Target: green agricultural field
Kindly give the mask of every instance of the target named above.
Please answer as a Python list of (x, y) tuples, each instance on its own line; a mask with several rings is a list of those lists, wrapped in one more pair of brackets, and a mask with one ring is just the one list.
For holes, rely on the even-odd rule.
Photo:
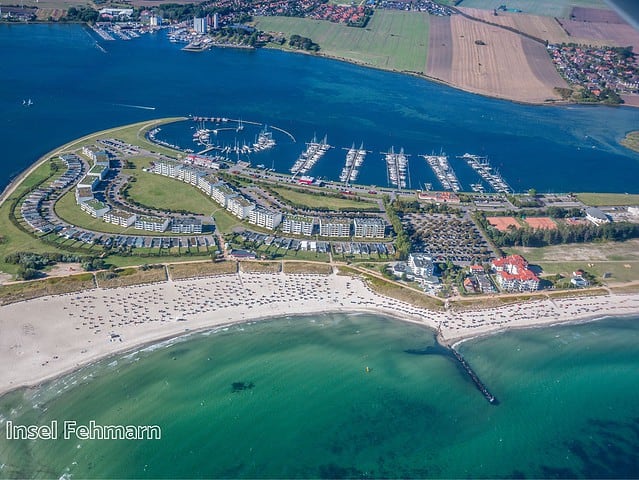
[(300, 18), (282, 17), (256, 17), (256, 25), (259, 29), (270, 32), (282, 32), (288, 37), (295, 34), (310, 38), (320, 45), (320, 53), (329, 56), (377, 68), (399, 71), (424, 73), (428, 51), (429, 29), (429, 15), (425, 13), (376, 10), (366, 28), (356, 28), (324, 21)]
[(338, 198), (330, 196), (324, 196), (317, 194), (306, 193), (298, 190), (293, 190), (286, 188), (272, 188), (273, 191), (280, 195), (283, 199), (296, 205), (301, 205), (310, 208), (326, 208), (332, 211), (349, 210), (360, 210), (364, 211), (379, 210), (379, 204), (366, 201), (357, 201), (345, 198)]
[(604, 193), (578, 193), (577, 198), (586, 205), (595, 206), (613, 206), (634, 205), (639, 204), (639, 194), (626, 194)]
[(564, 18), (568, 18), (573, 7), (587, 7), (605, 9), (610, 9), (604, 0), (464, 0), (457, 6), (464, 7), (493, 10), (504, 4), (510, 11), (519, 10), (524, 13)]
[(193, 186), (177, 180), (150, 173), (143, 172), (137, 175), (137, 181), (130, 183), (129, 198), (143, 205), (162, 210), (187, 211), (194, 214), (209, 215), (219, 207), (211, 198), (206, 196)]

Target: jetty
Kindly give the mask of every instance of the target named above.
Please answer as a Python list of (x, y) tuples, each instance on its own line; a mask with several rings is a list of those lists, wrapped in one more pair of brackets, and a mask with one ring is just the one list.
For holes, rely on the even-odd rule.
[(399, 190), (406, 188), (407, 184), (406, 180), (408, 176), (410, 182), (408, 167), (408, 160), (403, 148), (400, 148), (400, 153), (395, 153), (394, 148), (392, 146), (389, 152), (381, 152), (385, 156), (385, 160), (387, 167), (387, 181), (389, 185), (396, 186)]
[(451, 346), (444, 340), (441, 329), (441, 323), (437, 329), (435, 336), (435, 341), (438, 348), (442, 348), (452, 355), (455, 360), (470, 378), (476, 387), (491, 405), (498, 405), (499, 403), (497, 399), (488, 389), (462, 355), (455, 348)]
[(469, 166), (479, 174), (479, 176), (485, 180), (495, 192), (507, 194), (513, 193), (514, 191), (499, 173), (494, 171), (490, 165), (488, 158), (476, 155), (466, 153), (459, 157), (457, 157), (465, 160)]
[(311, 142), (307, 143), (307, 148), (296, 161), (290, 170), (294, 177), (299, 174), (305, 174), (314, 166), (316, 162), (324, 156), (324, 155), (331, 147), (327, 142), (327, 136), (325, 136), (322, 141), (318, 142), (315, 136)]
[(355, 144), (353, 143), (352, 147), (347, 151), (345, 164), (340, 175), (340, 181), (344, 182), (347, 185), (355, 181), (356, 181), (361, 166), (368, 152), (363, 148), (363, 141), (359, 148), (355, 148)]
[(421, 155), (427, 162), (441, 184), (444, 190), (450, 190), (457, 192), (461, 190), (460, 183), (454, 171), (450, 165), (447, 154), (441, 153), (438, 155)]
[(472, 368), (458, 351), (451, 347), (448, 347), (454, 357), (462, 368), (467, 374), (473, 382), (478, 390), (479, 390), (489, 403), (493, 405), (498, 405), (499, 403), (495, 396), (491, 393), (477, 375)]

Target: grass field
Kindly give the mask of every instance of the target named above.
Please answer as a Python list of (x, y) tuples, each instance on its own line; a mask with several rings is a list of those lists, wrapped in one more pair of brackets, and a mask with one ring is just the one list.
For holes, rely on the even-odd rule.
[(377, 68), (400, 71), (424, 73), (428, 51), (429, 27), (429, 16), (424, 13), (377, 10), (372, 17), (366, 28), (355, 28), (325, 21), (287, 17), (256, 17), (256, 26), (261, 30), (273, 32), (282, 32), (288, 37), (294, 33), (309, 38), (320, 45), (322, 54)]
[(126, 268), (118, 270), (115, 272), (97, 272), (96, 277), (98, 286), (102, 288), (112, 288), (151, 283), (167, 281), (166, 270), (163, 265), (158, 265), (147, 269), (139, 268)]
[(333, 270), (331, 266), (327, 264), (322, 263), (300, 262), (286, 262), (286, 261), (282, 264), (284, 273), (291, 274), (331, 274)]
[[(543, 270), (543, 275), (549, 275), (560, 274), (567, 278), (571, 276), (572, 272), (581, 269), (596, 276), (599, 280), (605, 283), (629, 282), (639, 279), (639, 240), (631, 240), (626, 242), (614, 242), (583, 244), (573, 244), (536, 248), (525, 248), (509, 249), (508, 254), (521, 254), (532, 264), (539, 265)], [(607, 278), (603, 278), (604, 273), (612, 274)]]
[(281, 262), (278, 261), (272, 262), (243, 261), (239, 263), (240, 271), (247, 273), (280, 273), (281, 269)]
[(639, 204), (639, 194), (626, 194), (604, 193), (578, 193), (577, 198), (586, 205), (595, 206), (613, 206), (634, 205)]
[(345, 198), (339, 198), (312, 194), (297, 190), (293, 190), (286, 188), (272, 188), (272, 190), (281, 196), (284, 200), (297, 205), (305, 206), (309, 208), (326, 208), (332, 211), (350, 210), (353, 209), (366, 211), (367, 210), (379, 211), (379, 207), (377, 203), (365, 201), (357, 201)]
[(137, 181), (131, 183), (128, 192), (131, 199), (143, 205), (162, 210), (184, 210), (194, 214), (209, 215), (219, 207), (211, 198), (206, 196), (195, 187), (180, 181), (152, 173), (143, 172), (137, 175)]
[(0, 304), (6, 304), (47, 295), (53, 295), (79, 291), (89, 289), (95, 288), (94, 277), (92, 273), (84, 273), (84, 274), (62, 277), (57, 277), (27, 282), (4, 285), (0, 286)]
[(209, 262), (188, 263), (180, 264), (173, 264), (168, 266), (169, 275), (174, 280), (217, 275), (230, 274), (238, 273), (238, 264), (234, 261), (215, 262)]
[(604, 9), (610, 9), (604, 0), (510, 0), (506, 1), (502, 0), (464, 0), (457, 6), (464, 7), (475, 8), (492, 10), (504, 4), (511, 10), (517, 9), (525, 13), (564, 18), (568, 18), (573, 7), (588, 7)]

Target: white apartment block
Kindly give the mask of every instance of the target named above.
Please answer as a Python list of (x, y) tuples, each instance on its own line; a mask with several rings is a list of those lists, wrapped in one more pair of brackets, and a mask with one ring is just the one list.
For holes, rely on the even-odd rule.
[(109, 169), (108, 166), (101, 165), (95, 164), (87, 173), (87, 177), (98, 177), (100, 181), (101, 180), (104, 180), (107, 174)]
[(282, 221), (282, 225), (281, 229), (283, 233), (298, 235), (302, 235), (309, 236), (313, 233), (314, 222), (313, 218), (309, 217), (300, 216), (294, 215), (285, 215)]
[(79, 204), (93, 199), (94, 197), (92, 188), (88, 187), (76, 187), (75, 191), (75, 195), (76, 203)]
[(271, 230), (274, 230), (281, 222), (282, 218), (282, 214), (279, 212), (274, 212), (258, 206), (252, 210), (249, 214), (249, 223), (253, 224), (257, 226)]
[(89, 214), (95, 218), (101, 218), (111, 209), (108, 205), (104, 203), (94, 199), (84, 202), (80, 203), (81, 210)]
[(153, 166), (153, 172), (161, 175), (173, 178), (178, 178), (179, 174), (184, 167), (180, 163), (174, 162), (160, 161), (162, 162), (155, 162)]
[(210, 196), (219, 204), (228, 209), (228, 204), (230, 200), (239, 195), (231, 187), (221, 181), (220, 183), (212, 186), (211, 190), (212, 192)]
[(385, 236), (386, 225), (382, 219), (376, 217), (374, 218), (355, 218), (353, 222), (354, 226), (354, 237), (379, 238), (384, 238)]
[(86, 175), (88, 176), (83, 177), (77, 185), (76, 188), (81, 189), (90, 189), (91, 191), (95, 191), (100, 181), (100, 177), (92, 176)]
[(122, 210), (114, 209), (104, 214), (103, 219), (105, 222), (124, 227), (128, 227), (134, 224), (137, 218), (136, 214)]
[(198, 219), (194, 218), (176, 218), (171, 221), (171, 233), (194, 234), (198, 234), (202, 233), (202, 221)]
[(159, 232), (164, 232), (168, 227), (170, 222), (170, 218), (150, 217), (143, 217), (141, 216), (136, 219), (134, 223), (134, 228), (141, 230)]
[(320, 236), (329, 237), (349, 237), (351, 229), (351, 219), (347, 218), (320, 218), (319, 222)]
[(202, 191), (207, 195), (213, 197), (213, 191), (214, 187), (221, 184), (220, 180), (216, 177), (208, 175), (210, 176), (203, 176), (198, 179), (198, 188)]
[(229, 199), (228, 198), (226, 209), (230, 211), (234, 215), (240, 219), (243, 219), (247, 217), (253, 209), (255, 209), (256, 205), (240, 195), (237, 195)]

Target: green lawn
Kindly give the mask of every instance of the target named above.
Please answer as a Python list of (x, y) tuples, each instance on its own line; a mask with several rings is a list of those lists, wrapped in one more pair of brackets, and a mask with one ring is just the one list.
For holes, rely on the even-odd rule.
[(317, 194), (308, 193), (297, 190), (293, 190), (286, 188), (272, 188), (272, 190), (281, 196), (284, 200), (297, 205), (302, 205), (311, 208), (326, 208), (332, 211), (349, 210), (361, 210), (366, 211), (375, 210), (379, 210), (379, 204), (367, 201), (357, 201), (345, 198), (339, 198)]
[(195, 187), (178, 180), (147, 172), (142, 172), (137, 175), (137, 181), (131, 183), (128, 191), (130, 198), (143, 205), (162, 210), (183, 210), (194, 214), (209, 215), (220, 206)]
[[(607, 283), (627, 282), (639, 280), (639, 262), (635, 261), (623, 262), (611, 262), (601, 261), (585, 262), (554, 262), (550, 263), (540, 262), (539, 264), (543, 269), (543, 275), (561, 274), (569, 279), (572, 273), (578, 269), (582, 269), (596, 276), (598, 280)], [(604, 273), (610, 274), (608, 278), (603, 278)]]
[(500, 0), (464, 0), (457, 6), (464, 7), (493, 10), (501, 5), (506, 5), (509, 10), (517, 9), (525, 13), (564, 18), (568, 18), (573, 7), (588, 7), (606, 9), (611, 8), (602, 0)]
[(639, 204), (639, 194), (626, 194), (604, 193), (578, 193), (577, 198), (586, 205), (595, 206), (618, 206)]
[(424, 73), (428, 51), (429, 29), (429, 15), (425, 13), (384, 10), (376, 10), (366, 28), (355, 28), (325, 21), (287, 17), (256, 17), (256, 26), (262, 30), (272, 32), (282, 32), (288, 37), (294, 33), (309, 38), (320, 45), (320, 53), (325, 55), (379, 68), (400, 71)]

